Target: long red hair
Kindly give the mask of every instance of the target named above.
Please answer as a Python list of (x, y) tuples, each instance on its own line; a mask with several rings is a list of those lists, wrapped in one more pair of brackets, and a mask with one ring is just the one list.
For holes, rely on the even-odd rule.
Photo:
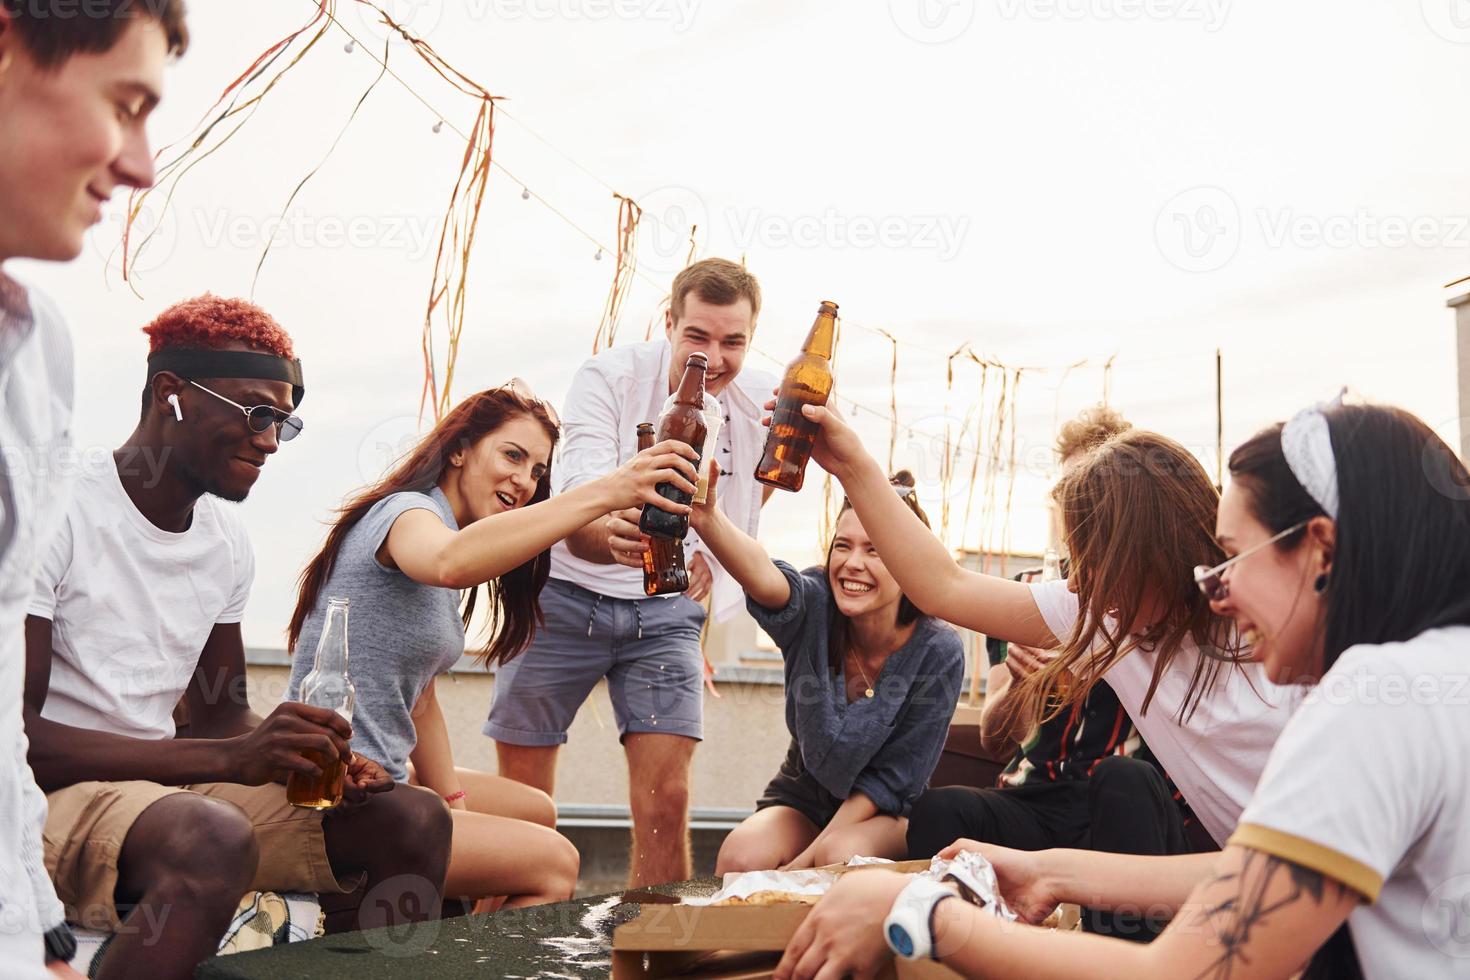
[[(511, 419), (524, 416), (539, 422), (550, 438), (554, 450), (560, 431), (541, 402), (523, 396), (511, 387), (505, 386), (471, 395), (454, 408), (384, 478), (351, 496), (338, 511), (321, 549), (304, 567), (298, 582), (298, 600), (288, 628), (288, 650), (294, 650), (306, 619), (313, 611), (348, 534), (378, 502), (399, 491), (426, 493), (436, 486), (451, 455), (464, 452)], [(479, 655), (483, 662), (505, 663), (527, 649), (543, 621), (538, 596), (549, 575), (550, 557), (549, 549), (485, 585), (491, 602), (486, 645)], [(547, 500), (550, 495), (550, 461), (528, 505)], [(469, 588), (461, 616), (468, 631), (480, 588)]]

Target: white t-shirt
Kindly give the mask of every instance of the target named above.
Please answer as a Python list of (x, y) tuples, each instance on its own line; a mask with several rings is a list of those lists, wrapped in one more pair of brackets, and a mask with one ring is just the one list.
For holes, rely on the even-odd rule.
[[(1266, 677), (1262, 664), (1222, 665), (1214, 683), (1181, 724), (1180, 713), (1201, 654), (1196, 644), (1187, 637), (1158, 685), (1146, 715), (1142, 711), (1157, 659), (1154, 652), (1137, 648), (1125, 653), (1104, 675), (1142, 737), (1214, 840), (1222, 845), (1235, 828), (1244, 807), (1250, 799), (1274, 743), (1306, 691), (1301, 687), (1273, 685)], [(1031, 584), (1032, 596), (1050, 632), (1063, 642), (1071, 636), (1080, 614), (1079, 600), (1064, 580)]]
[(231, 504), (206, 495), (195, 504), (191, 526), (181, 534), (158, 529), (135, 508), (112, 464), (78, 481), (61, 526), (43, 555), (28, 613), (52, 621), (53, 661), (43, 717), (67, 725), (133, 737), (157, 739), (174, 737), (173, 710), (190, 682), (205, 643), (216, 624), (241, 621), (254, 574), (254, 557), (244, 528)]
[(1352, 647), (1343, 653), (1294, 716), (1273, 751), (1259, 787), (1229, 843), (1267, 853), (1317, 871), (1361, 893), (1367, 899), (1347, 920), (1365, 977), (1470, 977), (1470, 626), (1429, 630), (1407, 642)]

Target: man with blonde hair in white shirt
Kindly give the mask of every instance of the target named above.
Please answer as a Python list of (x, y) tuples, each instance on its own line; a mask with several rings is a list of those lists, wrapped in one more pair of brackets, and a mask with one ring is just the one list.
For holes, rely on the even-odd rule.
[[(684, 595), (648, 598), (643, 590), (642, 555), (636, 512), (623, 512), (592, 523), (552, 549), (551, 576), (539, 600), (546, 624), (524, 655), (499, 668), (486, 734), (496, 739), (500, 774), (552, 793), (557, 752), (578, 709), (605, 676), (629, 767), (633, 843), (629, 885), (637, 887), (690, 877), (688, 834), (689, 774), (694, 747), (702, 737), (703, 661), (699, 645), (708, 595), (717, 620), (743, 606), (743, 593), (691, 531), (685, 542), (691, 588)], [(610, 471), (635, 454), (637, 424), (654, 421), (679, 382), (690, 353), (702, 353), (709, 359), (704, 390), (722, 406), (726, 419), (713, 444), (704, 447), (720, 470), (718, 505), (740, 528), (754, 537), (765, 495), (752, 477), (764, 443), (762, 408), (777, 379), (744, 367), (761, 304), (760, 284), (740, 263), (709, 258), (685, 268), (674, 280), (663, 339), (609, 348), (584, 363), (575, 376), (562, 413), (564, 434), (554, 480), (559, 493)]]

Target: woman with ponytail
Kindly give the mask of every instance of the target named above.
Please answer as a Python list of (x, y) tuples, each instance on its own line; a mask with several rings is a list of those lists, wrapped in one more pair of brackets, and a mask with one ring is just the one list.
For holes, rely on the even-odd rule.
[(505, 664), (529, 646), (540, 620), (537, 598), (548, 576), (550, 547), (569, 533), (614, 510), (646, 504), (683, 514), (689, 510), (655, 493), (658, 483), (669, 482), (693, 492), (695, 475), (689, 446), (662, 442), (605, 476), (550, 499), (551, 458), (560, 431), (555, 413), (518, 380), (465, 398), (383, 479), (353, 495), (340, 509), (320, 550), (305, 567), (287, 637), (294, 656), (289, 697), (294, 697), (311, 664), (330, 596), (350, 598), (350, 670), (357, 694), (352, 748), (380, 761), (397, 782), (412, 782), (442, 796), (453, 810), (454, 835), (445, 896), (477, 900), (508, 895), (508, 906), (569, 899), (576, 884), (580, 860), (572, 844), (555, 832), (556, 809), (547, 794), (507, 779), (456, 768), (433, 680), (460, 659), (482, 584), (486, 592), (486, 642), (479, 652), (481, 663)]

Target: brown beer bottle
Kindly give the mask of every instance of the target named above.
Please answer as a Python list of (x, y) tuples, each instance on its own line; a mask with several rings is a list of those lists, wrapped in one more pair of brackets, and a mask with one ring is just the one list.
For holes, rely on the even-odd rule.
[[(328, 598), (326, 617), (316, 651), (313, 669), (303, 680), (299, 692), (299, 702), (315, 706), (329, 708), (350, 722), (355, 701), (355, 690), (348, 675), (348, 622), (349, 600), (345, 598)], [(316, 750), (303, 750), (303, 754), (322, 767), (322, 771), (314, 776), (294, 771), (288, 775), (287, 792), (288, 802), (295, 806), (316, 809), (329, 809), (339, 804), (343, 795), (345, 764), (338, 756), (328, 757)]]
[[(670, 407), (658, 420), (657, 443), (672, 439), (684, 442), (702, 457), (707, 431), (703, 413), (704, 399), (704, 381), (707, 368), (707, 356), (699, 351), (689, 355), (685, 370)], [(644, 506), (640, 522), (640, 531), (652, 537), (660, 536), (682, 541), (688, 532), (689, 522), (687, 515), (677, 515), (653, 506)], [(666, 482), (656, 486), (656, 492), (667, 499), (685, 505), (691, 504), (692, 495)], [(697, 470), (699, 462), (697, 458), (694, 463)]]
[[(663, 537), (644, 536), (650, 550), (643, 552), (644, 583), (645, 593), (650, 596), (680, 593), (687, 591), (689, 584), (682, 541)], [(637, 447), (639, 451), (651, 448), (655, 443), (653, 423), (644, 422), (637, 425)]]
[(804, 473), (819, 426), (804, 416), (801, 410), (805, 404), (824, 406), (833, 386), (831, 363), (835, 343), (837, 304), (831, 301), (823, 301), (800, 354), (788, 365), (780, 386), (763, 455), (755, 470), (755, 479), (761, 483), (793, 492), (801, 490)]

